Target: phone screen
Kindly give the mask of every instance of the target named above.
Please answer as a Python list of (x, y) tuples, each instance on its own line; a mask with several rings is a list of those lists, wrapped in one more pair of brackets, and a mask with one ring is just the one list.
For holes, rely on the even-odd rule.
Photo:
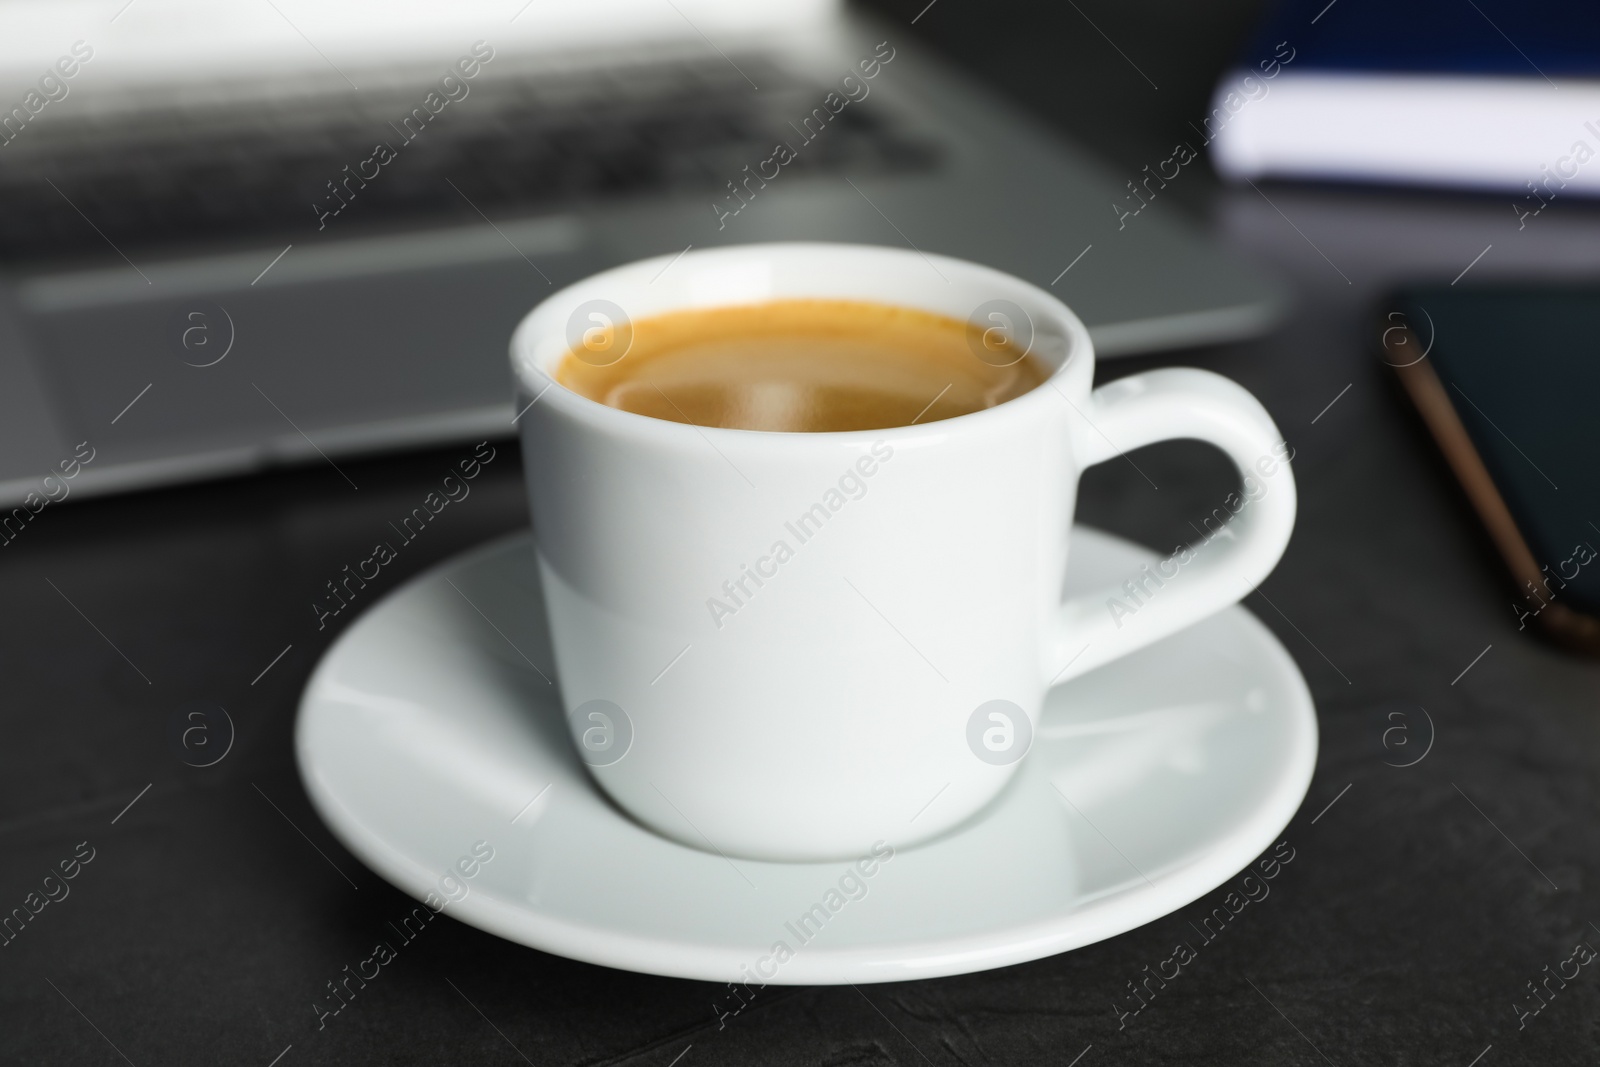
[[(1400, 368), (1407, 360), (1428, 361), (1544, 577), (1531, 591), (1530, 606), (1553, 601), (1586, 615), (1600, 616), (1600, 287), (1499, 285), (1470, 288), (1445, 286), (1411, 288), (1398, 294), (1385, 324), (1385, 359)], [(1402, 324), (1410, 329), (1409, 348), (1391, 344), (1389, 333)]]

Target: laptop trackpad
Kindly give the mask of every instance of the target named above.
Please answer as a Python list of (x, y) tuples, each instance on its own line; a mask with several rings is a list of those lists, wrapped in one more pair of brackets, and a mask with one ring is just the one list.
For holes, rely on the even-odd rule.
[(44, 356), (44, 375), (72, 433), (108, 442), (118, 463), (248, 449), (261, 455), (303, 458), (313, 447), (340, 453), (415, 444), (477, 431), (455, 423), (491, 415), (509, 430), (511, 391), (506, 342), (519, 318), (553, 289), (594, 269), (577, 250), (543, 255), (538, 267), (503, 244), (489, 255), (450, 264), (322, 276), (305, 262), (269, 284), (190, 290), (189, 295), (161, 295), (181, 287), (155, 269), (149, 286), (129, 270), (136, 289), (120, 279), (101, 299), (66, 275), (24, 284), (20, 294), (27, 329)]

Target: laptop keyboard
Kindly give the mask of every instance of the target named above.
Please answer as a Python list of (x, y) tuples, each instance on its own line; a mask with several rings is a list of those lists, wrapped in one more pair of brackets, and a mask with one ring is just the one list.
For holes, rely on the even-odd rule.
[[(115, 110), (44, 115), (0, 151), (0, 261), (75, 257), (188, 247), (275, 236), (288, 240), (325, 228), (349, 234), (392, 227), (546, 213), (609, 198), (695, 192), (719, 200), (730, 180), (743, 179), (783, 141), (799, 149), (782, 174), (922, 170), (936, 163), (936, 147), (867, 101), (846, 105), (812, 141), (801, 137), (801, 124), (836, 86), (806, 79), (759, 55), (632, 64), (608, 69), (480, 77), (407, 140), (403, 123), (433, 87), (427, 81), (331, 94), (299, 93), (218, 103), (216, 90), (200, 101), (120, 102)], [(372, 176), (377, 144), (389, 144), (395, 156), (368, 181), (339, 184), (360, 170)], [(356, 191), (345, 205), (330, 183)]]

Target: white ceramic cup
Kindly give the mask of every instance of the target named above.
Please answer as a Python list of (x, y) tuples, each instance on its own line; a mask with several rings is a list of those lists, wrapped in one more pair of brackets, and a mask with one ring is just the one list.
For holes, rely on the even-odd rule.
[[(1084, 324), (1049, 292), (992, 269), (950, 258), (879, 247), (788, 242), (688, 252), (613, 268), (551, 295), (523, 319), (512, 340), (521, 436), (557, 677), (576, 746), (604, 791), (645, 826), (693, 847), (766, 860), (813, 860), (867, 855), (876, 841), (903, 848), (955, 826), (993, 798), (1019, 766), (1049, 687), (1166, 636), (1236, 602), (1272, 570), (1289, 540), (1297, 503), (1279, 432), (1259, 402), (1233, 382), (1201, 369), (1161, 369), (1121, 379), (1091, 392), (1094, 355)], [(553, 371), (574, 344), (594, 363), (626, 357), (631, 321), (670, 311), (789, 298), (845, 298), (919, 308), (998, 328), (1056, 368), (1046, 383), (997, 407), (945, 420), (863, 432), (768, 432), (699, 427), (612, 409), (554, 383)], [(1219, 446), (1262, 493), (1246, 493), (1219, 536), (1101, 592), (1062, 602), (1078, 478), (1085, 467), (1168, 438), (1195, 438)]]

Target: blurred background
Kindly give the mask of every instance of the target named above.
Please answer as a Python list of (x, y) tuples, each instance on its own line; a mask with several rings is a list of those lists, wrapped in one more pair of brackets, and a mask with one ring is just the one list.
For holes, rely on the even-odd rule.
[[(1169, 157), (1173, 144), (1197, 139), (1192, 125), (1206, 116), (1222, 75), (1239, 63), (1270, 5), (1262, 0), (1197, 4), (1165, 3), (1132, 7), (1110, 4), (1059, 5), (1007, 3), (994, 8), (939, 2), (910, 29), (949, 62), (985, 81), (1013, 104), (1089, 148), (1131, 177), (1148, 164)], [(1171, 198), (1197, 220), (1206, 217), (1219, 183), (1209, 158), (1203, 158), (1185, 181), (1172, 183)], [(927, 5), (876, 1), (861, 6), (908, 23)], [(1112, 43), (1137, 43), (1137, 68), (1160, 73), (1155, 89)]]

